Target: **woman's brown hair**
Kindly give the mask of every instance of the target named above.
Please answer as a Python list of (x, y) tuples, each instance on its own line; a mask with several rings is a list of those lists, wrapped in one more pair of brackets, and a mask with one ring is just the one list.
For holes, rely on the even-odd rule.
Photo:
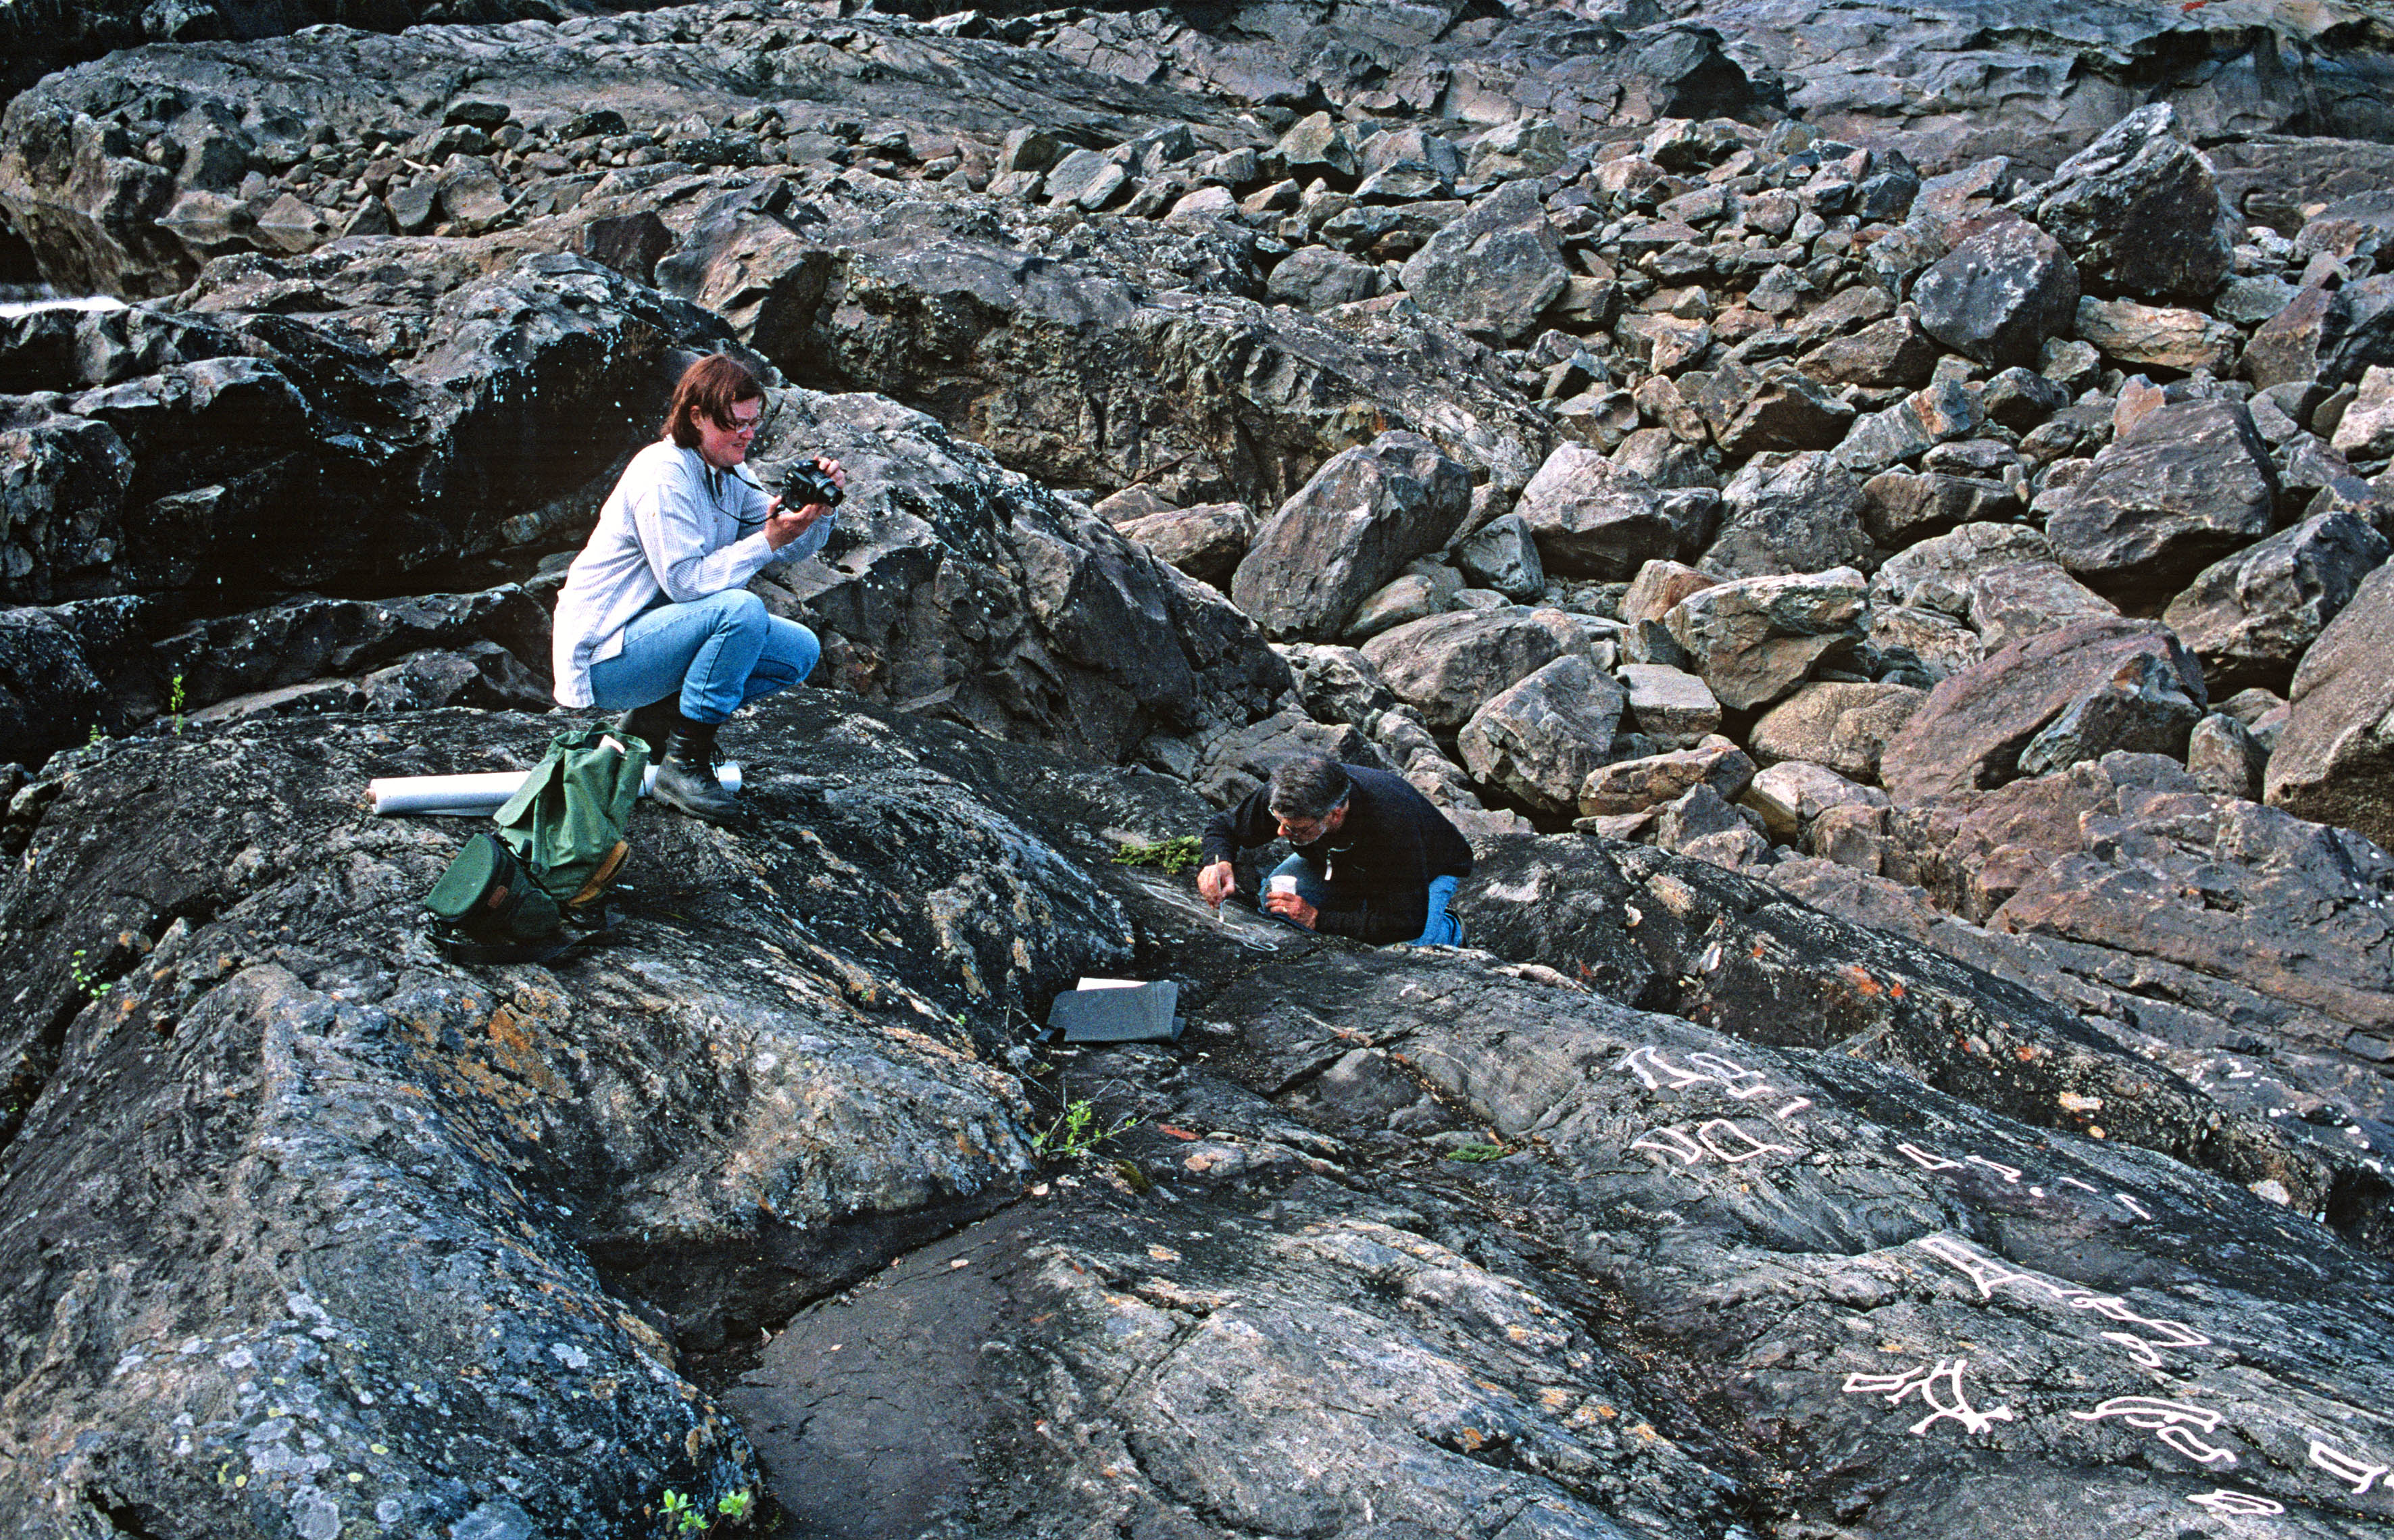
[(702, 415), (727, 428), (733, 426), (732, 406), (741, 401), (763, 399), (765, 389), (754, 373), (732, 356), (717, 352), (695, 362), (685, 372), (676, 385), (663, 430), (679, 448), (695, 449), (702, 442), (698, 422)]

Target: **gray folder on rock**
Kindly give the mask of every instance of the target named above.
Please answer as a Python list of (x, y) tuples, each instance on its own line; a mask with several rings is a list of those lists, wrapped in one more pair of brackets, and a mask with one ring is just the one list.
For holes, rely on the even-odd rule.
[(1178, 985), (1169, 981), (1125, 987), (1083, 988), (1057, 995), (1047, 1023), (1069, 1043), (1174, 1042), (1182, 1027), (1177, 1013)]

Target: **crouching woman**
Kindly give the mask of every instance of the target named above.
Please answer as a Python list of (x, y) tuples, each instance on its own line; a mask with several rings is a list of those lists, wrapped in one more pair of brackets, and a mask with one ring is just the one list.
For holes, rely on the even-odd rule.
[[(766, 566), (821, 551), (833, 528), (832, 509), (818, 502), (789, 510), (740, 470), (766, 409), (764, 387), (745, 365), (719, 352), (692, 363), (676, 386), (661, 439), (636, 454), (602, 507), (596, 528), (570, 569), (556, 609), (553, 642), (554, 696), (566, 706), (599, 705), (626, 713), (618, 727), (645, 738), (659, 757), (653, 797), (705, 821), (728, 823), (738, 808), (714, 774), (717, 731), (743, 704), (805, 680), (821, 654), (819, 640), (804, 626), (771, 614), (745, 585)], [(837, 486), (847, 479), (835, 461), (816, 462)]]

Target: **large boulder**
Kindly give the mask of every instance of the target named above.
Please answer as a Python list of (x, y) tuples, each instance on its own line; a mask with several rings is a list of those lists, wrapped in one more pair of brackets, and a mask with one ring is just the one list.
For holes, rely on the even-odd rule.
[(1443, 547), (1470, 511), (1470, 474), (1426, 440), (1411, 433), (1390, 433), (1333, 457), (1256, 532), (1231, 581), (1230, 597), (1270, 637), (1324, 639), (1336, 636), (1360, 601), (1394, 577), (1410, 560)]
[(1817, 573), (1744, 578), (1701, 589), (1683, 599), (1664, 616), (1667, 630), (1690, 657), (1704, 682), (1722, 705), (1738, 711), (1769, 704), (1795, 691), (1825, 652), (1858, 634), (1865, 607), (1866, 581), (1857, 570), (1840, 567)]
[(2309, 518), (2207, 568), (2171, 601), (2162, 617), (2203, 663), (2207, 686), (2219, 698), (2254, 686), (2282, 691), (2298, 660), (2351, 598), (2366, 576), (2387, 560), (2389, 543), (2375, 528), (2351, 511), (2341, 509)]
[(2058, 769), (2061, 754), (2086, 758), (2125, 744), (2106, 742), (2106, 733), (2140, 734), (2156, 718), (2165, 721), (2181, 701), (2193, 709), (2177, 731), (2178, 750), (2207, 701), (2199, 664), (2170, 632), (2154, 622), (2105, 617), (2083, 620), (2006, 645), (1978, 665), (1939, 683), (1882, 751), (1879, 780), (1900, 805), (1944, 793), (1996, 787), (2020, 776), (2023, 752), (2061, 723), (2038, 749), (2039, 757)]
[(1558, 446), (1525, 486), (1513, 510), (1526, 523), (1546, 571), (1558, 575), (1621, 580), (1632, 576), (1650, 559), (1674, 560), (1691, 555), (1705, 534), (1706, 524), (1687, 501), (1670, 499), (1637, 472), (1621, 466), (1592, 446), (1567, 441)]
[(2279, 484), (2275, 468), (2244, 405), (2233, 401), (2199, 400), (2157, 407), (2122, 432), (2095, 457), (2094, 466), (2059, 499), (2045, 525), (2061, 563), (2098, 591), (2124, 604), (2158, 606), (2212, 561), (2265, 535), (2270, 528)]
[(2050, 235), (2025, 220), (2005, 218), (1968, 237), (1917, 276), (1911, 294), (1919, 308), (1919, 329), (1949, 348), (1996, 366), (2032, 363), (2045, 339), (2070, 332), (2079, 296), (2079, 273), (2069, 257)]
[(2008, 564), (2054, 559), (2054, 546), (2042, 532), (2023, 525), (1974, 521), (1916, 544), (1888, 559), (1872, 576), (1871, 596), (1874, 605), (1894, 605), (1936, 611), (1958, 618), (1966, 618), (1971, 611), (1973, 580), (1980, 573)]
[(2302, 657), (2291, 688), (2286, 725), (2270, 757), (2266, 781), (2267, 800), (2301, 817), (2353, 829), (2387, 849), (2394, 849), (2394, 670), (2387, 663), (2394, 654), (2394, 564), (2380, 564)]
[(1534, 181), (1508, 181), (1473, 204), (1464, 217), (1436, 232), (1402, 267), (1403, 286), (1423, 308), (1473, 332), (1508, 344), (1535, 333), (1540, 314), (1566, 292), (1572, 276), (1556, 232), (1545, 216)]
[(2212, 170), (2200, 154), (2171, 133), (2177, 120), (2168, 103), (2153, 103), (2131, 112), (2059, 166), (2052, 179), (2017, 199), (2015, 205), (2060, 242), (2078, 266), (2085, 284), (2099, 292), (2150, 299), (2207, 301), (2230, 270), (2230, 249)]
[(1758, 456), (1741, 469), (1721, 493), (1722, 516), (1713, 540), (1697, 562), (1703, 573), (1726, 578), (1771, 575), (1794, 572), (1819, 572), (1840, 566), (1874, 567), (1881, 555), (1864, 526), (1865, 501), (1860, 482), (1834, 455), (1815, 450), (1782, 458)]
[(1164, 561), (1221, 590), (1230, 587), (1236, 567), (1248, 551), (1256, 528), (1256, 518), (1243, 504), (1221, 503), (1159, 511), (1115, 524), (1124, 537), (1144, 545)]
[(1885, 747), (1921, 705), (1927, 691), (1903, 685), (1818, 682), (1806, 685), (1765, 713), (1750, 731), (1749, 744), (1757, 762), (1766, 766), (1790, 760), (1817, 764), (1858, 783), (1875, 784)]
[(1485, 703), (1563, 654), (1559, 612), (1511, 607), (1497, 610), (1459, 612), (1425, 618), (1378, 634), (1360, 650), (1400, 700), (1414, 708), (1434, 731), (1458, 731)]
[(1607, 761), (1626, 701), (1626, 691), (1581, 655), (1565, 653), (1489, 701), (1466, 722), (1457, 738), (1462, 759), (1475, 779), (1546, 813), (1570, 813), (1588, 773)]

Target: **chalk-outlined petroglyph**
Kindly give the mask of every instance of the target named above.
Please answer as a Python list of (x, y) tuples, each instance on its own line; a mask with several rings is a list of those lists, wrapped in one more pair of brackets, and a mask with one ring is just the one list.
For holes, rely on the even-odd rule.
[(1966, 1169), (1963, 1163), (1945, 1159), (1910, 1143), (1899, 1143), (1897, 1150), (1912, 1160), (1924, 1171), (1956, 1170)]
[(2221, 1414), (2184, 1402), (2142, 1396), (2125, 1396), (2108, 1399), (2090, 1412), (2072, 1411), (2069, 1415), (2080, 1421), (2098, 1421), (2118, 1416), (2130, 1426), (2154, 1432), (2159, 1439), (2200, 1464), (2232, 1467), (2238, 1463), (2233, 1452), (2208, 1444), (2195, 1434), (2214, 1432), (2222, 1419)]
[(1641, 1136), (1628, 1147), (1675, 1155), (1685, 1166), (1700, 1164), (1707, 1154), (1726, 1165), (1736, 1165), (1773, 1152), (1796, 1157), (1801, 1151), (1766, 1139), (1756, 1139), (1729, 1119), (1712, 1119), (1695, 1126), (1692, 1136), (1677, 1127), (1659, 1127)]
[[(1968, 1360), (1940, 1360), (1934, 1366), (1917, 1368), (1888, 1376), (1850, 1372), (1843, 1384), (1844, 1393), (1883, 1395), (1890, 1405), (1899, 1404), (1916, 1390), (1932, 1414), (1908, 1429), (1914, 1436), (1923, 1436), (1936, 1422), (1949, 1418), (1962, 1423), (1968, 1433), (1985, 1433), (1995, 1421), (2014, 1421), (2014, 1414), (2007, 1404), (1980, 1413), (1970, 1405), (1960, 1383)], [(1941, 1401), (1935, 1389), (1941, 1381), (1948, 1394)]]
[(2373, 1484), (2394, 1469), (2383, 1464), (2371, 1464), (2347, 1454), (2322, 1440), (2314, 1438), (2309, 1441), (2308, 1462), (2325, 1471), (2335, 1480), (2353, 1483), (2351, 1489), (2353, 1495), (2364, 1495)]
[(2099, 1188), (2075, 1178), (2064, 1177), (2058, 1178), (2058, 1185), (2071, 1186), (2090, 1193), (2099, 1193)]
[[(1757, 1140), (1747, 1135), (1734, 1123), (1726, 1119), (1713, 1119), (1698, 1126), (1696, 1133), (1698, 1139), (1715, 1155), (1727, 1164), (1739, 1164), (1769, 1152), (1777, 1152), (1794, 1156), (1802, 1152), (1793, 1148), (1766, 1140)], [(1742, 1141), (1748, 1148), (1733, 1153), (1717, 1142), (1717, 1129)]]
[(2272, 1499), (2255, 1494), (2223, 1489), (2216, 1489), (2208, 1494), (2190, 1495), (2187, 1501), (2221, 1516), (2268, 1516), (2282, 1515), (2286, 1511), (2283, 1505)]
[(1995, 1171), (2008, 1183), (2016, 1185), (2019, 1182), (2022, 1173), (2020, 1169), (1997, 1163), (1974, 1154), (1966, 1157), (1966, 1164), (1980, 1165)]
[(1977, 1252), (1965, 1244), (1943, 1236), (1930, 1236), (1915, 1241), (1914, 1245), (1964, 1272), (1979, 1287), (1982, 1300), (1992, 1298), (1995, 1289), (2008, 1284), (2078, 1310), (2091, 1310), (2119, 1324), (2140, 1327), (2154, 1335), (2105, 1331), (2098, 1336), (2126, 1351), (2137, 1362), (2150, 1368), (2164, 1366), (2156, 1349), (2166, 1348), (2185, 1349), (2212, 1346), (2212, 1339), (2181, 1323), (2146, 1317), (2134, 1310), (2123, 1297), (2059, 1283), (2019, 1270)]
[(1677, 1128), (1662, 1127), (1648, 1132), (1629, 1146), (1630, 1150), (1666, 1152), (1677, 1157), (1683, 1164), (1691, 1165), (1702, 1163), (1705, 1151), (1696, 1141)]
[[(1703, 1085), (1714, 1085), (1732, 1099), (1746, 1101), (1768, 1096), (1792, 1096), (1791, 1092), (1772, 1085), (1760, 1071), (1751, 1070), (1721, 1055), (1702, 1051), (1687, 1055), (1687, 1068), (1674, 1063), (1650, 1045), (1632, 1049), (1615, 1068), (1634, 1073), (1648, 1090), (1667, 1089), (1677, 1093)], [(1771, 1115), (1782, 1124), (1814, 1104), (1808, 1097), (1795, 1096)]]
[(2150, 1210), (2146, 1209), (2135, 1199), (2125, 1192), (2114, 1192), (2113, 1198), (2139, 1219), (2150, 1221), (2153, 1217)]

